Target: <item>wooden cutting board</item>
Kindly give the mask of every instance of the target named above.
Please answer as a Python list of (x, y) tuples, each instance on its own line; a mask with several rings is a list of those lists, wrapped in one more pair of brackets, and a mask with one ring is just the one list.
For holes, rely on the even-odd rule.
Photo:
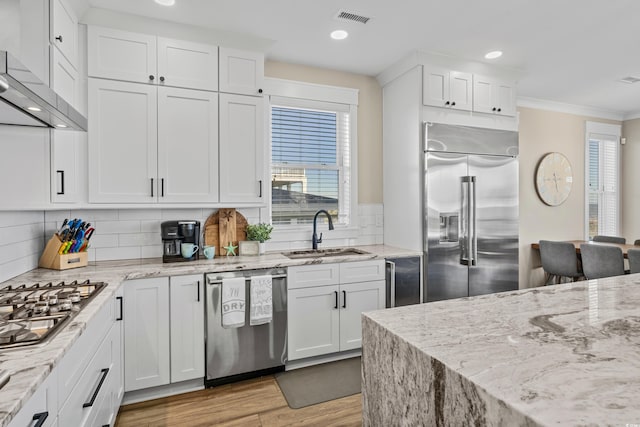
[[(217, 246), (216, 252), (221, 255), (227, 255), (227, 251), (223, 247), (228, 245), (230, 241), (234, 246), (238, 246), (238, 242), (246, 239), (246, 227), (248, 223), (245, 217), (239, 212), (232, 208), (224, 208), (209, 216), (205, 223), (204, 230), (204, 245)], [(239, 252), (236, 248), (236, 254)]]

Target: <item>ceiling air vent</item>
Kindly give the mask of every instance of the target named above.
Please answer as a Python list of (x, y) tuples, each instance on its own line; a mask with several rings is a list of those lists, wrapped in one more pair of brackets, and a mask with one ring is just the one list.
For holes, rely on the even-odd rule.
[(344, 10), (339, 10), (334, 19), (356, 22), (365, 24), (372, 19), (357, 13)]
[(620, 82), (631, 84), (636, 83), (640, 81), (640, 78), (631, 76), (630, 76), (620, 79)]

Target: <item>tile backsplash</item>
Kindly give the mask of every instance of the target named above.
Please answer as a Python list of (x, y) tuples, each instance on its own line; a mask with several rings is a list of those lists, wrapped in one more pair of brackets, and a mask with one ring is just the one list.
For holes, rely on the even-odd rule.
[[(163, 256), (160, 233), (160, 223), (167, 220), (191, 219), (200, 221), (203, 229), (206, 220), (216, 209), (196, 209), (151, 209), (73, 210), (49, 211), (44, 213), (44, 231), (47, 237), (55, 232), (65, 218), (80, 218), (91, 223), (96, 228), (89, 250), (89, 261), (96, 261), (139, 258), (150, 258)], [(358, 212), (358, 228), (349, 232), (338, 230), (324, 234), (324, 247), (339, 246), (375, 244), (383, 244), (383, 209), (381, 204), (359, 205)], [(284, 250), (310, 247), (310, 233), (281, 233), (275, 232), (267, 243), (267, 250)], [(259, 208), (243, 208), (239, 209), (249, 223), (256, 223), (261, 221)]]
[(1, 211), (0, 216), (0, 282), (4, 281), (37, 267), (38, 261), (44, 247), (45, 238), (44, 223), (45, 214), (41, 211)]

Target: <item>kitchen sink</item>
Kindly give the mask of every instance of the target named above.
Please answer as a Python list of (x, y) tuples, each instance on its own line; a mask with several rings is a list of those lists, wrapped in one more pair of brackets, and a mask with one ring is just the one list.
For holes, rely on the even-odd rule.
[(330, 249), (312, 250), (314, 249), (306, 250), (294, 251), (282, 254), (291, 259), (308, 258), (320, 258), (342, 256), (370, 254), (367, 252), (359, 249), (353, 248), (333, 248), (335, 249)]

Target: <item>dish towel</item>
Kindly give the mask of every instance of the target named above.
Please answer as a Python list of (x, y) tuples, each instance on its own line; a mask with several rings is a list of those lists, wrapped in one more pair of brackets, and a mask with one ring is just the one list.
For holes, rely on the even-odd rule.
[(254, 276), (251, 278), (250, 289), (250, 295), (251, 299), (250, 304), (250, 326), (266, 324), (272, 321), (272, 278), (269, 274), (264, 276)]
[(236, 278), (223, 279), (222, 284), (222, 326), (226, 328), (235, 328), (244, 326), (245, 322), (245, 277), (240, 277)]

